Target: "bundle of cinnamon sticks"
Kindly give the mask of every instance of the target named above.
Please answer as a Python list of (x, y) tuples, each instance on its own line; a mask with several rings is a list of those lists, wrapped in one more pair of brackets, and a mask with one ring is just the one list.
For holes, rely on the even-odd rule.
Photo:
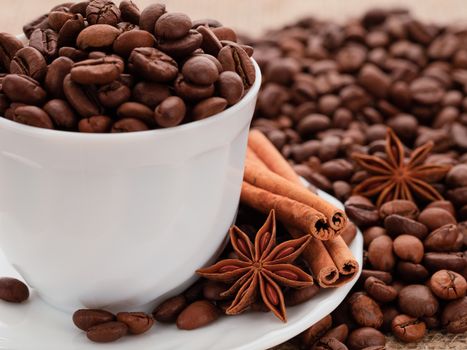
[(351, 280), (359, 269), (358, 263), (341, 235), (351, 236), (355, 235), (356, 229), (348, 220), (344, 212), (307, 189), (302, 181), (287, 161), (267, 138), (260, 131), (252, 130), (249, 135), (248, 146), (241, 197), (243, 203), (264, 213), (274, 209), (279, 220), (285, 225), (292, 236), (296, 238), (306, 235), (313, 236), (302, 256), (309, 266), (320, 286), (324, 288), (337, 287)]

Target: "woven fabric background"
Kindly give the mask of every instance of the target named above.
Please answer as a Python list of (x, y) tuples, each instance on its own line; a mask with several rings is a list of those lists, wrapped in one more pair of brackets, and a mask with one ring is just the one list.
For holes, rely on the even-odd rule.
[[(134, 0), (141, 8), (156, 1), (165, 3), (170, 11), (180, 11), (189, 14), (193, 19), (208, 18), (215, 18), (243, 33), (257, 36), (269, 28), (275, 28), (299, 18), (309, 15), (341, 21), (347, 18), (356, 17), (366, 9), (374, 7), (402, 7), (409, 8), (420, 19), (441, 23), (454, 22), (467, 22), (467, 0), (313, 0), (148, 0)], [(0, 0), (0, 32), (21, 33), (22, 25), (40, 14), (47, 12), (52, 7), (67, 0)], [(457, 336), (431, 332), (421, 343), (408, 345), (399, 343), (392, 338), (388, 343), (388, 349), (459, 350), (467, 350), (467, 334)]]

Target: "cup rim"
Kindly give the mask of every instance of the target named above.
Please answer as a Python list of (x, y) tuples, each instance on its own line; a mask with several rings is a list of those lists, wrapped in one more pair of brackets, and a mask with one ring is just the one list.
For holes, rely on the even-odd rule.
[(40, 128), (19, 123), (8, 119), (2, 116), (0, 118), (0, 129), (5, 129), (28, 136), (54, 138), (61, 138), (63, 137), (76, 139), (93, 140), (131, 141), (137, 139), (145, 137), (166, 137), (176, 133), (187, 132), (200, 128), (207, 128), (216, 123), (221, 123), (225, 120), (235, 115), (255, 98), (259, 91), (262, 81), (262, 75), (259, 66), (255, 60), (251, 57), (251, 59), (255, 68), (256, 78), (254, 83), (249, 90), (238, 103), (219, 113), (207, 118), (197, 121), (193, 121), (188, 123), (173, 127), (149, 130), (136, 132), (120, 133), (85, 133), (73, 131), (68, 131)]

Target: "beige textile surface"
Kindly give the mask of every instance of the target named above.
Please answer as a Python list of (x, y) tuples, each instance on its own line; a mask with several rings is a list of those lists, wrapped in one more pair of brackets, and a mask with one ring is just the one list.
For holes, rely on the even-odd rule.
[[(443, 23), (455, 21), (467, 21), (467, 0), (165, 0), (133, 0), (141, 7), (154, 2), (162, 2), (166, 4), (169, 10), (186, 12), (194, 19), (207, 18), (214, 18), (245, 33), (254, 34), (259, 34), (268, 28), (276, 28), (281, 25), (307, 15), (340, 20), (350, 17), (358, 16), (365, 9), (377, 6), (384, 7), (407, 7), (421, 19)], [(12, 33), (20, 33), (22, 25), (36, 16), (47, 11), (52, 7), (67, 0), (0, 0), (0, 32), (6, 31)], [(422, 342), (416, 345), (401, 344), (391, 340), (388, 345), (388, 349), (424, 349), (428, 350), (449, 349), (467, 350), (467, 334), (454, 336), (437, 333), (430, 333)]]

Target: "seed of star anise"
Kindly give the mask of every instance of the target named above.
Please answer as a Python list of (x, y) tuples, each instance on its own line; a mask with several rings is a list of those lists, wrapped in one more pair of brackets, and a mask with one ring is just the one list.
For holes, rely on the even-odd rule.
[(429, 142), (413, 150), (408, 160), (404, 156), (404, 146), (394, 132), (388, 127), (385, 149), (386, 157), (384, 158), (375, 155), (357, 154), (353, 154), (353, 158), (361, 167), (373, 175), (355, 187), (354, 193), (362, 195), (370, 198), (378, 195), (376, 204), (379, 208), (385, 202), (397, 199), (405, 199), (415, 202), (414, 197), (431, 201), (444, 199), (441, 195), (430, 183), (441, 180), (451, 168), (449, 165), (423, 164), (433, 147), (433, 143)]
[(232, 246), (239, 259), (223, 259), (210, 267), (201, 269), (197, 271), (199, 275), (208, 279), (232, 284), (231, 288), (222, 293), (222, 297), (236, 295), (226, 313), (232, 315), (238, 314), (248, 309), (251, 304), (258, 300), (258, 293), (267, 308), (271, 310), (281, 321), (286, 322), (286, 312), (283, 293), (279, 285), (296, 288), (300, 288), (313, 285), (313, 278), (292, 263), (303, 251), (311, 238), (309, 235), (297, 239), (286, 241), (276, 247), (276, 234), (275, 213), (272, 209), (265, 223), (257, 233), (253, 244), (247, 235), (235, 226), (230, 229), (230, 237)]

